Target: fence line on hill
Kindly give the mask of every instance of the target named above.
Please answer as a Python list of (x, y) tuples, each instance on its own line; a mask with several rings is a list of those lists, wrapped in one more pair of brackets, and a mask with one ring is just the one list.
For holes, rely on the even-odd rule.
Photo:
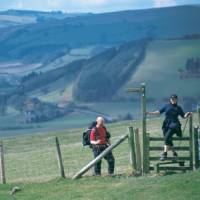
[[(72, 178), (75, 173), (82, 167), (86, 164), (93, 159), (93, 155), (92, 150), (88, 147), (83, 147), (80, 141), (74, 143), (66, 140), (65, 136), (60, 136), (63, 138), (59, 138), (52, 136), (47, 138), (38, 136), (34, 136), (34, 143), (31, 135), (29, 139), (11, 138), (3, 140), (4, 145), (4, 152), (2, 151), (0, 152), (2, 156), (3, 155), (5, 162), (4, 164), (5, 168), (2, 179), (2, 174), (0, 169), (0, 182), (5, 183), (5, 177), (7, 183), (22, 182), (42, 182), (51, 180), (57, 178), (61, 177)], [(127, 139), (123, 144), (120, 145), (117, 149), (113, 151), (115, 158), (116, 165), (115, 172), (117, 175), (126, 173), (131, 174), (132, 170), (130, 163), (130, 157), (128, 148), (129, 146)], [(103, 176), (107, 174), (107, 162), (103, 160), (102, 165), (102, 174)], [(93, 169), (90, 169), (84, 176), (89, 176), (93, 175)], [(120, 137), (115, 135), (112, 139), (114, 144)], [(1, 144), (0, 147), (3, 147)]]
[[(59, 136), (57, 139), (53, 136), (47, 136), (41, 135), (22, 137), (5, 138), (1, 144), (0, 142), (0, 182), (4, 183), (6, 182), (10, 183), (15, 182), (42, 182), (61, 177), (72, 178), (79, 170), (93, 159), (92, 150), (88, 147), (83, 147), (81, 143), (81, 131), (80, 135), (72, 133)], [(135, 134), (134, 141), (137, 141), (135, 145), (137, 152), (132, 151), (130, 157), (128, 147), (128, 140), (126, 140), (116, 148), (113, 152), (116, 164), (115, 174), (132, 174), (134, 167), (139, 172), (141, 172), (141, 167), (143, 163), (141, 163), (142, 152), (138, 146), (140, 140), (139, 138), (139, 134)], [(198, 147), (198, 135), (200, 135), (200, 126), (195, 127), (192, 132), (192, 127), (190, 122), (190, 133), (194, 132), (194, 137), (196, 138), (191, 146), (194, 145), (194, 154), (195, 168), (199, 168)], [(116, 141), (120, 139), (120, 132), (124, 130), (124, 126), (117, 132), (113, 134), (112, 143), (118, 142)], [(162, 150), (160, 138), (154, 142), (161, 146), (149, 146), (149, 149), (158, 151)], [(102, 174), (107, 175), (107, 162), (102, 162)], [(154, 125), (150, 133), (152, 137), (158, 136), (158, 130), (155, 135), (155, 129)], [(93, 173), (93, 168), (84, 175), (90, 177)], [(179, 148), (185, 149), (185, 140)], [(154, 152), (153, 156), (157, 156), (159, 154)], [(130, 158), (132, 161), (132, 165), (130, 165)], [(138, 132), (137, 128), (134, 132)], [(178, 144), (177, 140), (174, 144)], [(128, 132), (131, 132), (130, 128)], [(181, 155), (185, 157), (185, 154)]]

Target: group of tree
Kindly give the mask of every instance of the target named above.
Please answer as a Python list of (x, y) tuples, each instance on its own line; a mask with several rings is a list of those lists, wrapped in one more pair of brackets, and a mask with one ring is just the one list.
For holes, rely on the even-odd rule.
[(200, 58), (188, 58), (186, 62), (185, 67), (184, 69), (180, 69), (178, 70), (180, 74), (180, 78), (182, 79), (195, 78), (200, 78)]

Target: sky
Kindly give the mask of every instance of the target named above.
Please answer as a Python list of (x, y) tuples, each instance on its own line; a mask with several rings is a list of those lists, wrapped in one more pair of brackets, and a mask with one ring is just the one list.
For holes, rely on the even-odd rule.
[(77, 12), (91, 12), (96, 13), (107, 12), (111, 12), (121, 10), (126, 10), (141, 9), (150, 8), (163, 7), (179, 5), (192, 4), (200, 4), (200, 0), (0, 0), (0, 10), (16, 9), (29, 10), (56, 11), (60, 11), (72, 13)]

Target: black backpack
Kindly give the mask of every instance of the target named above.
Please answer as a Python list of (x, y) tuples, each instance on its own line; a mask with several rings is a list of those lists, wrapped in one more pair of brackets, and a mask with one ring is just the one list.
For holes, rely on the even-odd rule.
[[(90, 139), (90, 135), (93, 128), (96, 128), (96, 124), (98, 123), (94, 122), (91, 122), (93, 123), (89, 124), (88, 128), (83, 133), (83, 141), (82, 139), (83, 146), (88, 146), (92, 147), (91, 144)], [(111, 137), (110, 134), (106, 129), (105, 127), (106, 132), (106, 136), (107, 140)], [(96, 131), (96, 134), (98, 134), (98, 131)], [(97, 138), (97, 135), (96, 136)]]
[(96, 122), (93, 122), (88, 126), (87, 131), (86, 129), (83, 133), (83, 142), (82, 140), (83, 146), (91, 146), (90, 139), (90, 134), (92, 130), (92, 129), (96, 127)]

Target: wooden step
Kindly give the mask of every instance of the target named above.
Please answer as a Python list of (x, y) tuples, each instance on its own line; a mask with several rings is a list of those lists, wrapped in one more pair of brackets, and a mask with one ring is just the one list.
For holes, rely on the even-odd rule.
[[(181, 138), (175, 137), (174, 136), (173, 141), (189, 141), (190, 139), (190, 137), (183, 137)], [(149, 141), (162, 141), (165, 139), (162, 137), (149, 137)]]
[(159, 165), (158, 169), (159, 171), (163, 170), (163, 171), (167, 170), (180, 171), (191, 170), (191, 168), (187, 166), (162, 166), (160, 167)]
[(185, 163), (185, 161), (179, 160), (173, 160), (169, 161), (160, 161), (157, 163), (155, 164), (158, 165), (162, 165), (175, 164)]
[[(178, 160), (181, 161), (190, 161), (190, 157), (176, 157), (178, 158), (174, 157), (168, 157), (166, 158), (165, 159), (165, 160), (170, 161)], [(152, 161), (159, 161), (160, 159), (160, 157), (149, 157), (149, 160)]]
[[(191, 148), (187, 146), (184, 146), (180, 147), (173, 147), (174, 150), (179, 151), (189, 151), (190, 149)], [(163, 147), (151, 146), (153, 147), (149, 147), (149, 150), (152, 151), (162, 151), (163, 149)]]

